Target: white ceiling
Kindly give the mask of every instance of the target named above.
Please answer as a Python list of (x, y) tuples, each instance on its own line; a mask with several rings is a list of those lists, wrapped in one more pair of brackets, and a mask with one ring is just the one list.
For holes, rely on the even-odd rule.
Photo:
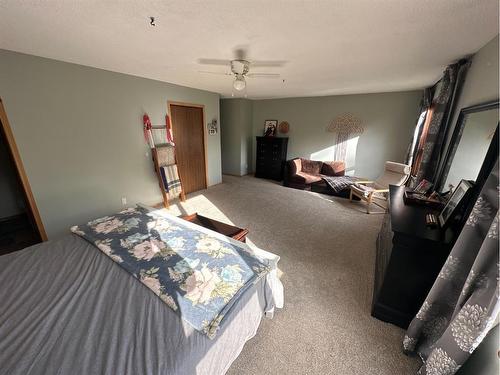
[[(220, 0), (118, 1), (114, 0), (72, 1), (61, 0), (39, 1), (1, 0), (0, 5), (0, 48), (71, 62), (207, 90), (231, 96), (232, 77), (198, 73), (200, 70), (229, 71), (223, 67), (200, 65), (198, 59), (232, 59), (235, 48), (247, 49), (249, 60), (274, 60), (287, 61), (283, 67), (255, 68), (250, 72), (280, 73), (283, 79), (248, 79), (248, 98), (307, 96), (394, 91), (421, 88), (434, 82), (447, 64), (465, 55), (474, 53), (498, 33), (498, 0), (265, 0)], [(156, 27), (149, 26), (149, 16), (156, 17)]]

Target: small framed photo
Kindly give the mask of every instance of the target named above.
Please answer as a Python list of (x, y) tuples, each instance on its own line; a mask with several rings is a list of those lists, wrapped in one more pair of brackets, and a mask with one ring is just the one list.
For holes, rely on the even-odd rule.
[(208, 134), (211, 135), (216, 135), (217, 133), (217, 120), (215, 119), (211, 122), (207, 124)]
[(439, 215), (438, 218), (440, 226), (443, 227), (447, 224), (450, 218), (456, 213), (459, 208), (460, 204), (463, 203), (463, 199), (467, 194), (472, 187), (471, 183), (467, 181), (462, 179), (460, 183), (455, 190), (447, 203)]
[(414, 192), (417, 193), (425, 195), (429, 192), (433, 185), (432, 183), (425, 179), (424, 179), (414, 188)]
[(265, 120), (264, 135), (265, 136), (272, 137), (276, 136), (277, 128), (278, 124), (278, 120)]

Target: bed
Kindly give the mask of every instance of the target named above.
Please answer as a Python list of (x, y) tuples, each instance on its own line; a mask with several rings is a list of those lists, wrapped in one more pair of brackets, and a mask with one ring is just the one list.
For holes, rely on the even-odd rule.
[[(246, 341), (255, 335), (263, 315), (272, 316), (276, 307), (282, 307), (283, 301), (282, 285), (276, 275), (278, 256), (256, 248), (260, 256), (269, 260), (271, 271), (243, 292), (234, 303), (214, 338), (201, 333), (176, 313), (144, 285), (91, 243), (73, 233), (59, 240), (46, 242), (0, 257), (0, 373), (6, 374), (224, 374), (241, 351)], [(239, 246), (248, 246), (199, 226), (171, 216), (181, 224)]]

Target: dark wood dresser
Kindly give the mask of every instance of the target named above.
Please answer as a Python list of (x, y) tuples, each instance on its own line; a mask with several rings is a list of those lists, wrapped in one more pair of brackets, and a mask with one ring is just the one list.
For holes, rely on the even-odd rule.
[(455, 238), (452, 229), (431, 228), (426, 226), (425, 217), (427, 213), (437, 212), (425, 206), (405, 205), (403, 198), (405, 187), (399, 187), (390, 185), (389, 209), (384, 218), (381, 230), (378, 236), (372, 309), (372, 316), (384, 321), (394, 324), (402, 328), (406, 328), (419, 310), (438, 275), (448, 256)]
[(258, 136), (257, 138), (256, 157), (256, 164), (255, 177), (271, 179), (278, 181), (283, 180), (284, 170), (287, 154), (287, 148), (288, 138), (280, 137), (264, 137)]

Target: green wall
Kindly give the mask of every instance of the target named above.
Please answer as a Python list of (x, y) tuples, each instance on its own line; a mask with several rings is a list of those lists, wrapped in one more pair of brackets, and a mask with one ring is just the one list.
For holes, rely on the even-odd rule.
[[(263, 135), (265, 119), (275, 119), (280, 122), (286, 120), (291, 124), (289, 134), (280, 136), (288, 136), (288, 158), (303, 157), (318, 160), (333, 160), (336, 141), (336, 133), (327, 132), (326, 128), (333, 119), (346, 112), (350, 112), (362, 120), (364, 131), (357, 139), (353, 139), (349, 147), (352, 152), (347, 164), (349, 174), (370, 178), (375, 178), (382, 173), (385, 161), (389, 160), (403, 162), (416, 122), (419, 103), (422, 93), (417, 91), (353, 95), (258, 100), (236, 99), (221, 99), (221, 122), (223, 173), (238, 175), (238, 162), (240, 167), (240, 175), (252, 172), (255, 168), (255, 136)], [(250, 131), (248, 125), (249, 120), (252, 124)], [(245, 163), (249, 166), (248, 170), (244, 168)], [(239, 161), (237, 154), (241, 153)]]
[[(167, 100), (201, 104), (205, 105), (206, 122), (219, 118), (219, 95), (214, 93), (63, 62), (0, 50), (0, 91), (43, 222), (50, 238), (54, 238), (68, 232), (69, 227), (97, 216), (111, 213), (121, 208), (121, 197), (126, 197), (129, 206), (139, 202), (150, 204), (161, 202), (161, 197), (152, 165), (150, 151), (143, 140), (142, 125), (142, 114), (147, 111), (153, 123), (163, 123), (167, 107)], [(220, 132), (215, 136), (208, 136), (208, 185), (221, 183)]]
[(493, 100), (499, 98), (499, 36), (496, 37), (480, 49), (472, 58), (472, 63), (468, 71), (456, 109), (453, 125), (458, 118), (459, 112), (461, 108)]
[(247, 174), (251, 165), (252, 149), (252, 136), (253, 132), (252, 127), (252, 112), (253, 108), (252, 101), (245, 99), (222, 99), (220, 104), (221, 116), (221, 133), (222, 155), (222, 173), (227, 174), (241, 176)]
[[(452, 115), (451, 126), (446, 143), (446, 147), (448, 147), (461, 109), (474, 105), (490, 101), (499, 99), (499, 37), (498, 35), (484, 46), (473, 56), (471, 65), (467, 73), (458, 102)], [(444, 157), (439, 168), (443, 168), (445, 162)]]
[[(349, 147), (352, 153), (347, 164), (348, 172), (354, 175), (369, 178), (376, 178), (383, 170), (385, 161), (389, 160), (399, 162), (403, 162), (417, 117), (418, 104), (421, 97), (421, 91), (317, 97), (261, 100), (253, 101), (253, 128), (254, 136), (263, 135), (264, 123), (265, 119), (275, 119), (279, 121), (288, 121), (290, 125), (288, 148), (288, 159), (296, 157), (303, 157), (318, 160), (333, 160), (336, 141), (336, 134), (325, 131), (332, 120), (344, 113), (349, 112), (361, 119), (364, 132), (360, 134), (358, 139), (353, 139)], [(255, 168), (255, 147), (254, 145), (252, 162)]]

